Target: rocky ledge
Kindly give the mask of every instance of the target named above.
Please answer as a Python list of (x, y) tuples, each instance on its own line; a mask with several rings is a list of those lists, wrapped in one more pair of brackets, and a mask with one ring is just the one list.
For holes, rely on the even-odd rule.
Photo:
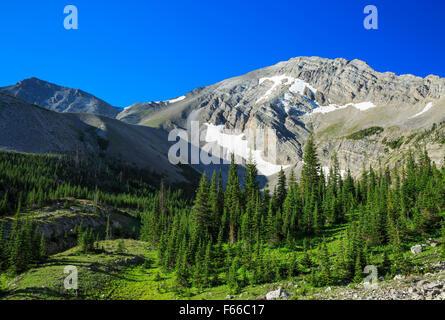
[(376, 288), (365, 288), (363, 284), (352, 287), (331, 289), (333, 288), (327, 288), (322, 292), (314, 295), (310, 298), (322, 300), (445, 300), (445, 262), (436, 262), (428, 267), (435, 272), (422, 275), (411, 275), (406, 277), (399, 275), (395, 276), (392, 280), (384, 281), (379, 281)]

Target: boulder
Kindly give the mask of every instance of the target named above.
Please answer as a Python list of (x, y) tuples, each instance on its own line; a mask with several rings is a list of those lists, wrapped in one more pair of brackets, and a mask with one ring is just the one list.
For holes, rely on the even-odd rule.
[(272, 291), (266, 294), (266, 300), (275, 300), (279, 299), (281, 292), (281, 288), (278, 289), (274, 291)]
[(419, 254), (421, 251), (422, 253), (423, 247), (422, 245), (416, 245), (412, 247), (411, 248), (411, 252), (414, 254)]
[(286, 299), (292, 295), (284, 291), (280, 288), (278, 289), (270, 292), (266, 294), (266, 300), (273, 300), (282, 299)]

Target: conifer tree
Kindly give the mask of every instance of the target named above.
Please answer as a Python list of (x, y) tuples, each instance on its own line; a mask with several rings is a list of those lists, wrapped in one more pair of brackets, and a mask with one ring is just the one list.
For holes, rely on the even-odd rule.
[(179, 262), (177, 265), (175, 281), (179, 288), (183, 290), (184, 289), (189, 288), (191, 284), (190, 281), (190, 275), (189, 268), (187, 260), (188, 260), (187, 255), (187, 251), (183, 246), (182, 254)]
[(382, 264), (383, 274), (385, 274), (385, 275), (391, 272), (391, 262), (389, 258), (388, 251), (389, 250), (384, 250), (383, 255), (383, 259)]
[(398, 230), (397, 229), (394, 238), (394, 244), (393, 242), (392, 247), (394, 258), (394, 264), (392, 270), (392, 274), (399, 272), (406, 274), (409, 270), (409, 262), (405, 256), (404, 255), (400, 238)]
[(45, 261), (47, 257), (46, 245), (45, 241), (45, 237), (43, 233), (41, 235), (39, 249), (39, 253), (40, 261)]
[(344, 243), (344, 239), (343, 234), (338, 241), (339, 244), (336, 258), (335, 263), (335, 277), (340, 281), (348, 279), (350, 275), (349, 276), (348, 267), (346, 261), (346, 255)]
[(322, 285), (329, 285), (331, 282), (331, 275), (330, 266), (329, 255), (325, 239), (323, 237), (323, 241), (320, 248), (319, 249), (320, 261), (321, 265), (320, 276), (320, 281)]
[(216, 171), (213, 171), (209, 191), (209, 200), (208, 200), (210, 208), (211, 214), (210, 212), (211, 217), (210, 232), (213, 239), (216, 239), (219, 231), (219, 226), (221, 218), (220, 213), (219, 193), (216, 176)]
[(202, 249), (200, 245), (195, 256), (194, 270), (193, 273), (193, 282), (194, 286), (198, 288), (199, 291), (203, 291), (202, 290), (206, 282), (205, 275), (206, 277), (205, 270), (203, 263), (204, 258), (203, 260)]
[(238, 257), (235, 257), (229, 269), (228, 278), (228, 285), (230, 289), (233, 294), (238, 294), (241, 288), (239, 278), (238, 280), (238, 276), (239, 262)]
[(357, 255), (355, 265), (354, 278), (354, 282), (356, 283), (360, 283), (363, 279), (363, 274), (362, 263), (360, 255)]
[(211, 284), (211, 280), (214, 276), (214, 273), (212, 259), (213, 259), (212, 252), (212, 245), (211, 241), (209, 241), (206, 247), (206, 248), (203, 265), (203, 275), (204, 287), (209, 287)]
[(244, 180), (245, 184), (246, 196), (246, 202), (250, 199), (254, 200), (258, 191), (259, 191), (259, 182), (257, 181), (258, 171), (256, 165), (256, 163), (251, 159), (249, 159), (249, 161), (246, 165), (246, 171)]
[(225, 193), (224, 198), (224, 207), (227, 214), (228, 221), (229, 227), (229, 242), (233, 245), (235, 242), (238, 231), (238, 227), (240, 215), (242, 209), (241, 202), (241, 194), (240, 183), (237, 172), (238, 168), (235, 162), (235, 158), (233, 153), (231, 163), (229, 170), (229, 175)]
[(310, 192), (313, 186), (318, 186), (319, 181), (320, 165), (317, 154), (314, 139), (312, 133), (307, 142), (304, 150), (303, 159), (304, 163), (302, 171), (301, 182), (302, 187), (305, 192)]
[(16, 274), (20, 273), (26, 269), (27, 264), (25, 248), (25, 230), (23, 226), (23, 222), (20, 218), (20, 220), (17, 224), (17, 230), (14, 234), (14, 236), (11, 240), (12, 244), (11, 243), (11, 248), (9, 260), (9, 264), (12, 272)]
[(193, 209), (192, 210), (196, 228), (196, 234), (203, 239), (207, 240), (212, 219), (210, 209), (209, 202), (209, 187), (207, 179), (205, 173), (204, 173), (201, 178), (199, 186), (194, 203)]
[(318, 205), (316, 202), (313, 214), (313, 224), (314, 222), (313, 228), (316, 235), (319, 235), (323, 226), (323, 219), (322, 215), (319, 211), (318, 209)]
[(222, 222), (220, 221), (224, 211), (224, 194), (223, 181), (222, 174), (221, 170), (219, 170), (218, 183), (218, 201), (217, 199), (218, 207), (218, 214), (219, 218), (218, 223)]
[(278, 182), (276, 192), (276, 208), (281, 210), (282, 212), (283, 208), (283, 204), (285, 200), (287, 195), (286, 182), (286, 177), (282, 167), (281, 168), (278, 175)]

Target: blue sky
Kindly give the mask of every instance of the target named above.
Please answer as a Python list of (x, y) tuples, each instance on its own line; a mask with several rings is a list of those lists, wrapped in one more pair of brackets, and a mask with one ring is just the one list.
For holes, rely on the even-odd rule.
[[(298, 56), (316, 56), (364, 60), (377, 71), (390, 71), (400, 74), (410, 73), (420, 76), (436, 74), (445, 78), (445, 0), (404, 1), (396, 0), (308, 1), (214, 0), (173, 1), (131, 0), (121, 1), (99, 0), (58, 0), (22, 1), (3, 1), (0, 15), (0, 86), (8, 85), (33, 76), (62, 85), (85, 90), (114, 105), (124, 107), (134, 103), (169, 99), (186, 93), (199, 86), (205, 86)], [(379, 9), (379, 30), (367, 30), (363, 27), (364, 7), (370, 3)], [(64, 30), (64, 7), (70, 4), (76, 5), (79, 12), (79, 30)]]

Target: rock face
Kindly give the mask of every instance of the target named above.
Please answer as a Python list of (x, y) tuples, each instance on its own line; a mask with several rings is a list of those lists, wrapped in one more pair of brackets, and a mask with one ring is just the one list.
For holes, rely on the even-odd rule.
[[(260, 151), (264, 159), (266, 152), (262, 147), (257, 149), (251, 142), (249, 130), (271, 128), (278, 142), (274, 164), (282, 165), (289, 170), (293, 168), (298, 172), (301, 168), (302, 152), (312, 126), (315, 132), (319, 147), (322, 166), (329, 166), (332, 155), (337, 152), (342, 170), (350, 168), (353, 174), (358, 174), (365, 165), (375, 165), (383, 159), (383, 164), (396, 161), (394, 154), (399, 154), (399, 150), (388, 147), (387, 142), (430, 128), (433, 123), (445, 120), (445, 79), (432, 75), (424, 78), (407, 75), (398, 76), (389, 72), (381, 73), (374, 70), (363, 61), (339, 59), (333, 60), (315, 57), (299, 57), (203, 88), (199, 88), (189, 93), (181, 100), (170, 103), (161, 102), (133, 105), (116, 117), (129, 123), (160, 127), (169, 130), (173, 128), (189, 128), (191, 120), (199, 121), (205, 132), (206, 124), (223, 125), (224, 132), (233, 135), (243, 133), (252, 148)], [(383, 133), (357, 140), (346, 139), (349, 134), (373, 126), (385, 128)], [(426, 147), (435, 162), (439, 164), (443, 163), (444, 145), (427, 142)], [(273, 180), (273, 174), (266, 176)]]
[(35, 78), (30, 78), (19, 82), (11, 86), (0, 88), (0, 91), (50, 110), (60, 112), (88, 113), (106, 116), (114, 118), (120, 112), (120, 108), (113, 107), (104, 101), (96, 97), (81, 90), (64, 87)]

